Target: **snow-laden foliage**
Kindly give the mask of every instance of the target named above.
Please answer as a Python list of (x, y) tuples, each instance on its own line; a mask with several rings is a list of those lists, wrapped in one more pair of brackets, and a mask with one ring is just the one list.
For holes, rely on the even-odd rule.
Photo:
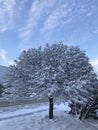
[(43, 48), (34, 49), (32, 48), (26, 51), (23, 51), (17, 60), (15, 60), (16, 64), (14, 66), (10, 66), (10, 69), (8, 74), (7, 75), (8, 82), (6, 83), (9, 84), (15, 89), (13, 96), (23, 97), (36, 97), (40, 98), (45, 97), (49, 95), (52, 95), (61, 100), (66, 100), (73, 99), (80, 102), (86, 102), (89, 97), (93, 96), (97, 88), (97, 83), (98, 85), (96, 74), (95, 74), (91, 65), (89, 62), (89, 58), (86, 55), (84, 51), (81, 51), (79, 47), (69, 46), (67, 46), (61, 43), (57, 44), (49, 45), (48, 44)]

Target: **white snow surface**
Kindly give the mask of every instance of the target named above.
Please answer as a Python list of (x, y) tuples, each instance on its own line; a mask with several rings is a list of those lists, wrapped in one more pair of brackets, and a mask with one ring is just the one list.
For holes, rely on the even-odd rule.
[(75, 117), (69, 114), (68, 115), (69, 108), (67, 104), (63, 105), (65, 104), (55, 105), (54, 108), (54, 118), (50, 120), (48, 117), (48, 104), (45, 103), (41, 104), (29, 105), (17, 107), (16, 106), (14, 107), (0, 108), (0, 130), (77, 130), (98, 130), (98, 121), (96, 122), (95, 120), (87, 121), (81, 121), (79, 120)]

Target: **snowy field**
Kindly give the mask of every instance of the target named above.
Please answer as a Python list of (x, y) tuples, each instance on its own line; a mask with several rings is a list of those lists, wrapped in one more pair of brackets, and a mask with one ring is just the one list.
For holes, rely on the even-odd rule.
[(29, 105), (16, 107), (0, 108), (0, 130), (77, 130), (98, 130), (98, 120), (90, 120), (90, 119), (85, 121), (81, 121), (79, 120), (75, 117), (67, 113), (69, 109), (67, 105), (66, 106), (62, 104), (54, 106), (54, 119), (49, 120), (48, 115), (48, 104), (36, 104), (34, 105)]

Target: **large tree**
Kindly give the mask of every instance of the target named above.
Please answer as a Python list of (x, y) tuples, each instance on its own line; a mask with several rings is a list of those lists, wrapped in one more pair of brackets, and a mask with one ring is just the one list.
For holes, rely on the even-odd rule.
[(86, 55), (84, 51), (81, 51), (79, 47), (69, 46), (67, 46), (61, 43), (57, 44), (50, 45), (48, 43), (44, 48), (32, 49), (32, 48), (27, 51), (23, 51), (19, 57), (18, 60), (14, 61), (17, 63), (13, 66), (11, 66), (7, 77), (8, 77), (8, 81), (15, 89), (16, 93), (19, 97), (22, 96), (31, 96), (36, 95), (36, 97), (47, 97), (51, 95), (59, 99), (60, 100), (69, 100), (73, 102), (77, 102), (86, 103), (89, 97), (89, 96), (93, 96), (97, 88), (97, 78), (90, 63), (89, 64), (89, 59)]

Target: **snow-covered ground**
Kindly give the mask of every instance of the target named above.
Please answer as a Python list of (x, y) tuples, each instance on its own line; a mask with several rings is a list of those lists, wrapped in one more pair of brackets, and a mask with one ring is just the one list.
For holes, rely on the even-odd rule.
[(98, 122), (97, 120), (81, 121), (71, 115), (70, 115), (67, 113), (68, 109), (69, 109), (67, 105), (65, 107), (64, 104), (56, 105), (54, 107), (54, 119), (49, 120), (48, 115), (48, 104), (37, 104), (35, 105), (29, 105), (16, 107), (0, 108), (0, 130), (77, 130), (98, 130)]

